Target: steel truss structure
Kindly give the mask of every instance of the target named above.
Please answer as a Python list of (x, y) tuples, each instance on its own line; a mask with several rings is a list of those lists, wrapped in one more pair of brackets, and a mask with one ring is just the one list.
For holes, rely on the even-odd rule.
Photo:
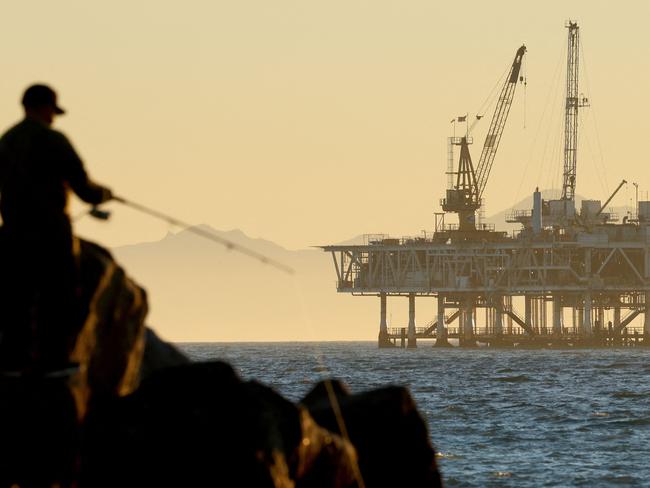
[[(381, 297), (379, 345), (386, 345), (404, 334), (410, 346), (415, 346), (417, 338), (434, 338), (445, 344), (447, 337), (458, 337), (463, 345), (473, 345), (477, 340), (491, 343), (533, 341), (609, 341), (622, 334), (635, 317), (644, 314), (643, 338), (650, 332), (650, 319), (644, 310), (650, 287), (650, 227), (631, 225), (611, 225), (608, 230), (621, 234), (621, 229), (625, 227), (625, 238), (609, 240), (607, 233), (580, 233), (569, 239), (562, 235), (544, 235), (543, 239), (514, 238), (496, 242), (436, 242), (435, 238), (376, 239), (364, 245), (324, 246), (324, 250), (331, 253), (336, 270), (338, 291), (355, 295), (372, 295)], [(393, 296), (409, 296), (409, 323), (405, 331), (388, 329), (386, 322), (386, 299)], [(415, 326), (415, 297), (437, 297), (439, 316), (420, 329)], [(614, 310), (614, 322), (608, 326), (604, 323), (604, 310)], [(485, 308), (485, 320), (481, 328), (477, 324), (477, 308)], [(573, 318), (571, 327), (564, 327), (565, 309), (569, 309)], [(524, 302), (524, 314), (513, 308), (513, 299)], [(547, 304), (553, 308), (549, 327)], [(449, 328), (457, 319), (459, 323), (456, 329)], [(628, 310), (622, 317), (621, 310)]]

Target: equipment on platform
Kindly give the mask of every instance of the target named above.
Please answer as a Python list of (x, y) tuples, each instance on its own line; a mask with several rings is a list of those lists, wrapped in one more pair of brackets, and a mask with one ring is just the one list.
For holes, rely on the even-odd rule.
[(579, 93), (579, 27), (576, 22), (569, 21), (565, 24), (568, 31), (566, 83), (565, 119), (564, 128), (564, 163), (562, 192), (560, 200), (549, 200), (547, 207), (552, 209), (549, 216), (548, 222), (555, 227), (561, 227), (565, 228), (576, 223), (581, 224), (580, 218), (576, 217), (575, 204), (575, 193), (577, 174), (578, 131), (579, 109), (590, 105), (588, 99)]
[[(579, 92), (579, 27), (577, 22), (568, 21), (565, 26), (568, 30), (568, 38), (566, 67), (566, 92), (564, 120), (564, 154), (562, 191), (560, 199), (542, 200), (542, 216), (545, 227), (564, 234), (576, 234), (582, 232), (584, 228), (593, 229), (593, 225), (610, 223), (617, 220), (616, 215), (603, 211), (626, 182), (625, 179), (602, 206), (600, 200), (583, 200), (579, 214), (576, 212), (575, 193), (577, 177), (578, 134), (579, 108), (589, 107), (589, 100)], [(519, 223), (523, 225), (525, 230), (534, 234), (538, 234), (532, 219), (534, 212), (519, 210), (513, 212), (506, 220), (511, 223)]]
[(483, 146), (478, 165), (475, 171), (469, 150), (471, 140), (468, 136), (452, 138), (451, 143), (460, 146), (460, 154), (457, 171), (455, 172), (456, 182), (446, 193), (446, 197), (442, 202), (442, 207), (445, 212), (458, 213), (460, 232), (471, 232), (476, 230), (475, 213), (482, 206), (481, 198), (486, 186), (511, 107), (517, 83), (520, 79), (519, 74), (526, 48), (523, 44), (517, 51), (508, 76), (501, 90), (497, 103)]
[(607, 206), (624, 185), (628, 183), (627, 182), (624, 178), (619, 185), (610, 196), (607, 200), (598, 211), (596, 214), (596, 217), (600, 215)]

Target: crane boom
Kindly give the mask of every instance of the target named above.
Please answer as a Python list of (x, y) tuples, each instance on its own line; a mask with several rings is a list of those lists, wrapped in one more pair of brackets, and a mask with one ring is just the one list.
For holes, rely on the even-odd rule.
[(477, 182), (476, 191), (476, 198), (479, 202), (487, 183), (501, 137), (503, 133), (513, 99), (516, 86), (518, 80), (522, 62), (522, 58), (526, 51), (525, 45), (522, 45), (517, 51), (508, 76), (505, 83), (502, 88), (498, 101), (484, 144), (480, 157), (476, 172), (476, 178)]
[(624, 178), (621, 183), (619, 185), (610, 196), (607, 201), (603, 204), (595, 216), (599, 216), (605, 209), (607, 206), (623, 186), (623, 185), (627, 184), (627, 182)]

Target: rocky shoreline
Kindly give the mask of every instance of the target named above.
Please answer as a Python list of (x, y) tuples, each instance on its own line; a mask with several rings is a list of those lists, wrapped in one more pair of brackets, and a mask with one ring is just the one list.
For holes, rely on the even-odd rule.
[(146, 292), (131, 280), (105, 249), (82, 240), (80, 262), (86, 320), (80, 326), (71, 358), (76, 366), (73, 371), (3, 373), (0, 377), (0, 429), (4, 442), (0, 444), (0, 486), (40, 487), (219, 486), (329, 488), (396, 486), (437, 487), (441, 482), (427, 428), (407, 389), (393, 386), (356, 394), (350, 393), (344, 384), (332, 379), (317, 384), (303, 400), (294, 404), (260, 382), (242, 380), (226, 362), (193, 362), (145, 326), (147, 307)]

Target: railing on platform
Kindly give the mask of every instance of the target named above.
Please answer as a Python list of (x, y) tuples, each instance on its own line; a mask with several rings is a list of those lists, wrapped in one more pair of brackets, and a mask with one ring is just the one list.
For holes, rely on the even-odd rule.
[[(643, 336), (643, 326), (626, 326), (618, 336)], [(478, 337), (485, 336), (494, 336), (495, 332), (494, 327), (473, 327), (473, 335)], [(511, 332), (502, 331), (503, 336), (530, 336), (523, 328), (518, 325), (513, 324)], [(579, 328), (569, 327), (564, 327), (561, 334), (564, 337), (582, 337), (584, 334)], [(404, 334), (408, 334), (408, 327), (392, 327), (387, 329), (390, 337), (400, 337), (404, 330)], [(533, 328), (534, 332), (534, 336), (551, 336), (555, 334), (551, 326), (543, 328)], [(602, 328), (598, 329), (592, 328), (592, 335), (596, 336), (601, 335), (603, 336), (616, 335), (611, 331)], [(455, 336), (459, 334), (459, 328), (446, 327), (446, 333), (450, 336)], [(431, 327), (416, 327), (416, 335), (424, 335)], [(437, 330), (433, 329), (427, 337), (435, 338)]]
[(506, 214), (506, 222), (513, 223), (518, 222), (522, 219), (532, 218), (532, 210), (521, 210), (517, 209), (511, 211)]

